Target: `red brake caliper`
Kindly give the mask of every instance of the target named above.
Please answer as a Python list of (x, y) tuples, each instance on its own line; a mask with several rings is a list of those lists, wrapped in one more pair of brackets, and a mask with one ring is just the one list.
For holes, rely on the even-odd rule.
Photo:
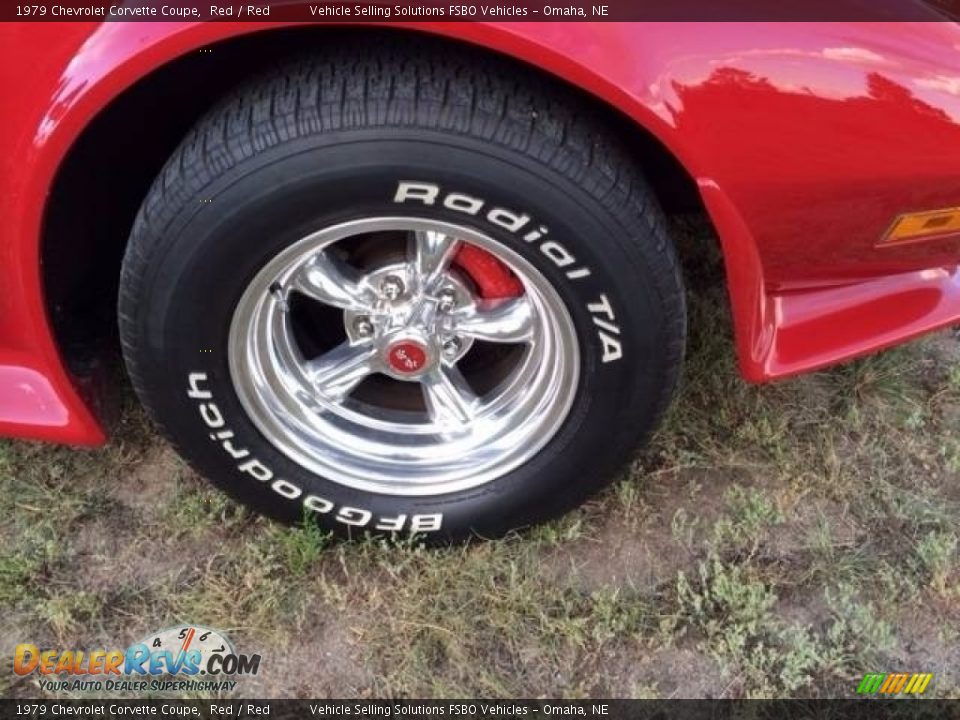
[(517, 297), (523, 295), (524, 291), (523, 285), (507, 266), (490, 253), (473, 245), (462, 243), (453, 262), (466, 272), (475, 283), (482, 298), (493, 299)]

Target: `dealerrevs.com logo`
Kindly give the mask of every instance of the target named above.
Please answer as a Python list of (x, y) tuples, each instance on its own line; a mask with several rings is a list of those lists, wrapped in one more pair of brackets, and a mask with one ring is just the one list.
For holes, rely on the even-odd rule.
[(149, 635), (125, 649), (101, 649), (89, 651), (70, 649), (41, 649), (35, 644), (25, 643), (17, 645), (14, 652), (13, 671), (19, 676), (38, 675), (40, 688), (45, 691), (142, 692), (231, 691), (237, 684), (236, 676), (256, 675), (261, 661), (260, 654), (238, 654), (226, 636), (219, 631), (195, 625), (182, 625), (165, 629)]

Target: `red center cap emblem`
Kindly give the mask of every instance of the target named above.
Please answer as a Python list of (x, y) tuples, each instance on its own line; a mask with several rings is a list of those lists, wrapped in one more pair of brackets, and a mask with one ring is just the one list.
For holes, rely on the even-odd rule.
[(403, 341), (390, 346), (388, 353), (388, 361), (394, 371), (405, 374), (416, 373), (424, 367), (427, 361), (427, 356), (424, 346), (411, 341)]

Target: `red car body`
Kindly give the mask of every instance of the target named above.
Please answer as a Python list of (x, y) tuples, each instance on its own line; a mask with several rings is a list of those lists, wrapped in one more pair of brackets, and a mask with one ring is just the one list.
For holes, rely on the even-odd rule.
[[(654, 136), (693, 178), (719, 237), (725, 259), (740, 368), (747, 379), (762, 381), (808, 371), (889, 346), (960, 320), (960, 232), (952, 224), (915, 242), (882, 242), (899, 215), (960, 207), (960, 27), (952, 23), (662, 23), (438, 23), (391, 24), (391, 30), (431, 33), (482, 46), (535, 65), (573, 85), (630, 119), (637, 132)], [(0, 424), (1, 434), (81, 444), (100, 444), (105, 438), (103, 427), (66, 366), (52, 330), (41, 268), (41, 243), (48, 198), (59, 167), (85, 128), (124, 91), (175, 59), (239, 35), (272, 32), (276, 25), (247, 23), (74, 23), (0, 25), (0, 70), (5, 98), (0, 110)]]

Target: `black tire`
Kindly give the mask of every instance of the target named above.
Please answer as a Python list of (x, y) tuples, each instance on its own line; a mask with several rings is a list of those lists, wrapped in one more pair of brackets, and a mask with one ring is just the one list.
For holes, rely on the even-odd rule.
[[(328, 512), (310, 513), (325, 529), (352, 536), (375, 530), (379, 519), (407, 516), (403, 530), (423, 530), (430, 542), (494, 536), (566, 513), (608, 483), (634, 448), (649, 435), (667, 405), (680, 368), (685, 336), (684, 294), (676, 257), (657, 203), (634, 162), (586, 108), (544, 78), (505, 61), (468, 51), (398, 44), (376, 48), (334, 47), (265, 75), (226, 98), (191, 131), (157, 178), (137, 217), (122, 266), (119, 319), (125, 362), (139, 397), (181, 452), (197, 469), (234, 497), (269, 515), (293, 523), (305, 518), (303, 499), (313, 493), (331, 501)], [(426, 497), (387, 495), (358, 491), (311, 473), (277, 450), (255, 427), (237, 398), (226, 359), (227, 335), (235, 305), (254, 273), (282, 249), (316, 228), (377, 212), (407, 213), (393, 201), (398, 181), (426, 179), (438, 186), (479, 197), (493, 205), (522, 211), (547, 227), (591, 274), (572, 280), (539, 247), (479, 216), (473, 217), (440, 206), (416, 208), (417, 214), (469, 224), (528, 259), (554, 284), (573, 319), (581, 348), (580, 383), (571, 409), (559, 431), (536, 456), (505, 475), (470, 490)], [(214, 412), (225, 419), (232, 443), (226, 450), (207, 420)], [(261, 462), (272, 478), (254, 477), (227, 450)], [(596, 309), (606, 299), (611, 314)], [(273, 477), (287, 481), (278, 490)]]

